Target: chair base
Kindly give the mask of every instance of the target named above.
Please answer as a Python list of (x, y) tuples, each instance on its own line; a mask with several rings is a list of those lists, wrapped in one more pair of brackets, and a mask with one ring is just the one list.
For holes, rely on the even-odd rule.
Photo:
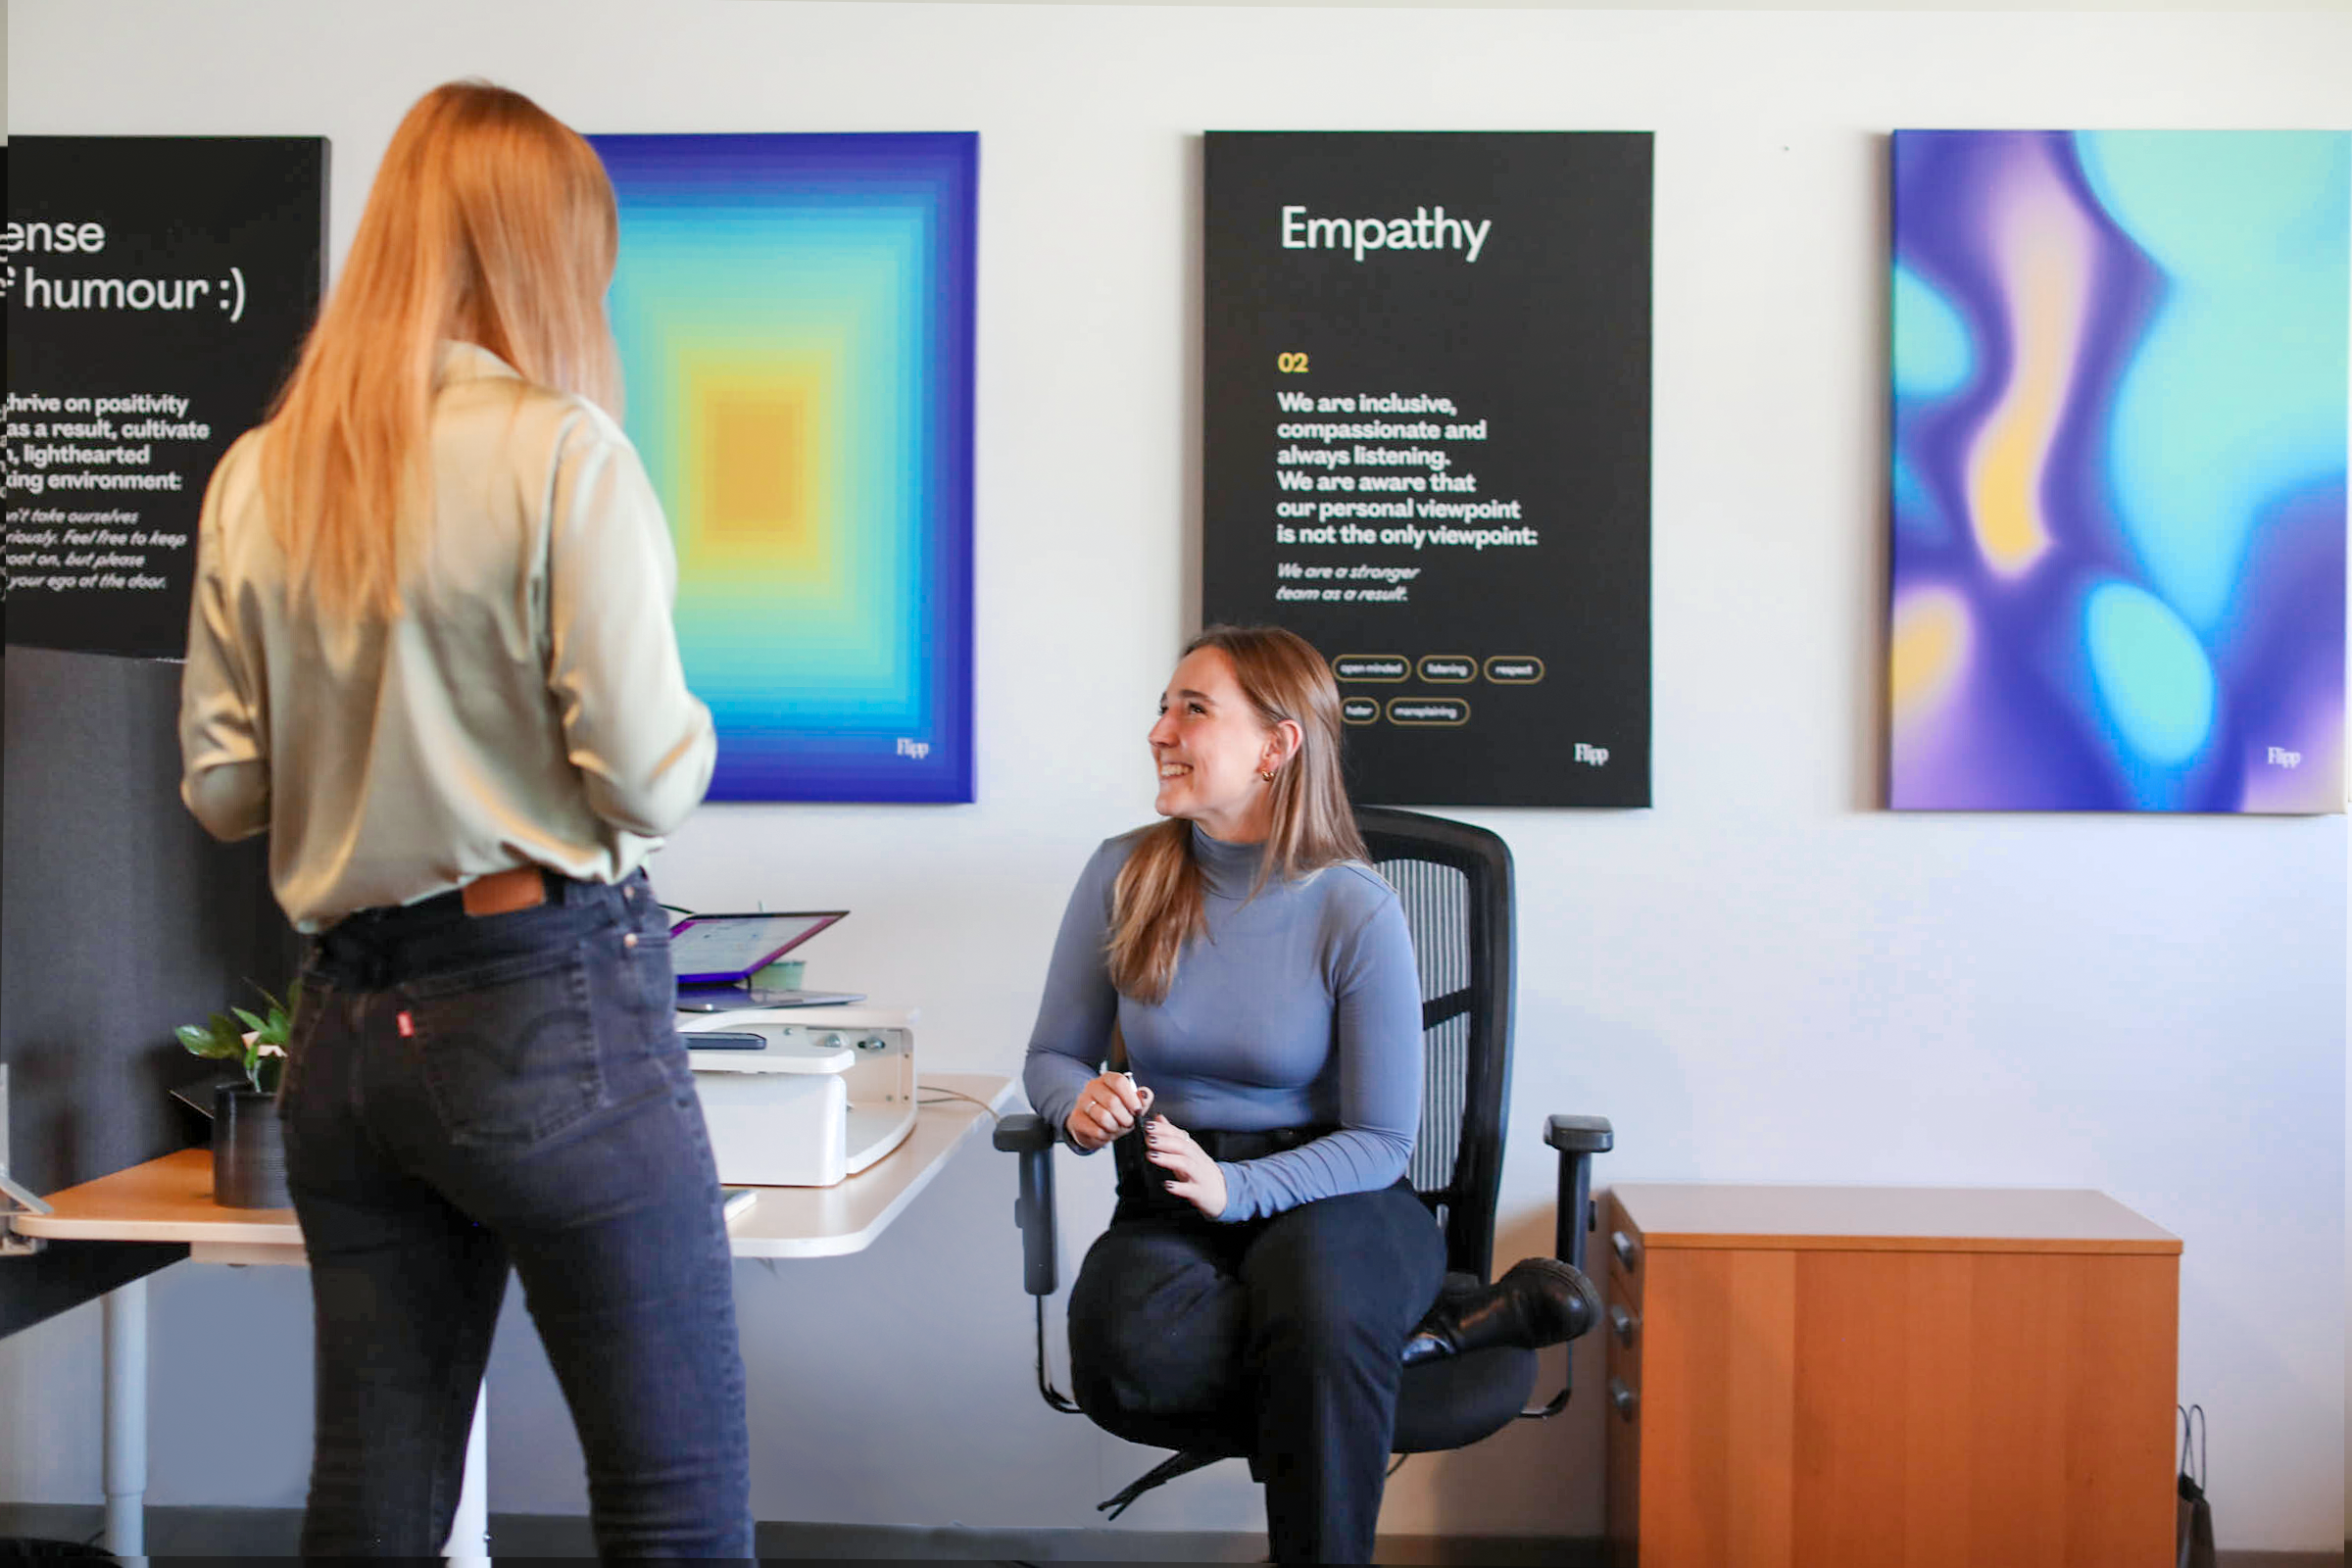
[[(1533, 1391), (1538, 1366), (1536, 1351), (1514, 1347), (1500, 1347), (1420, 1363), (1404, 1368), (1391, 1450), (1399, 1454), (1441, 1451), (1463, 1446), (1493, 1435), (1518, 1418)], [(1114, 1520), (1146, 1493), (1222, 1459), (1250, 1457), (1249, 1436), (1214, 1418), (1089, 1412), (1098, 1425), (1130, 1443), (1178, 1450), (1097, 1507)]]
[(1161, 1462), (1109, 1498), (1097, 1504), (1098, 1511), (1104, 1511), (1108, 1520), (1115, 1520), (1143, 1494), (1194, 1471), (1235, 1455), (1195, 1451), (1179, 1451)]

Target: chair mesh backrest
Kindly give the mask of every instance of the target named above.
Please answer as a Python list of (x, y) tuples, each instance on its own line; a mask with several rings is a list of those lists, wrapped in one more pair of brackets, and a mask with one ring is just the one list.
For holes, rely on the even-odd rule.
[(1512, 961), (1512, 877), (1508, 850), (1496, 835), (1462, 823), (1386, 808), (1366, 808), (1356, 813), (1375, 865), (1396, 890), (1414, 945), (1423, 1004), (1424, 1083), (1419, 1127), (1407, 1176), (1446, 1231), (1449, 1268), (1486, 1278), (1490, 1265), (1502, 1147), (1502, 1109), (1508, 1098)]
[[(1470, 984), (1470, 936), (1469, 878), (1455, 867), (1415, 858), (1379, 860), (1376, 868), (1396, 888), (1414, 943), (1424, 1004), (1457, 994)], [(1441, 1194), (1452, 1184), (1465, 1111), (1470, 1017), (1464, 1012), (1424, 1031), (1424, 1081), (1419, 1129), (1407, 1173), (1415, 1190), (1425, 1196)]]

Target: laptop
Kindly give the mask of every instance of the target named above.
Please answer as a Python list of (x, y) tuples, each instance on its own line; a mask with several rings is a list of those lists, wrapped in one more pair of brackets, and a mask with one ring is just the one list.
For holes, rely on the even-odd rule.
[(677, 985), (677, 1005), (681, 1011), (720, 1011), (750, 1008), (844, 1004), (864, 1000), (862, 994), (753, 986), (752, 977), (848, 914), (847, 910), (694, 914), (679, 920), (671, 929), (671, 957)]

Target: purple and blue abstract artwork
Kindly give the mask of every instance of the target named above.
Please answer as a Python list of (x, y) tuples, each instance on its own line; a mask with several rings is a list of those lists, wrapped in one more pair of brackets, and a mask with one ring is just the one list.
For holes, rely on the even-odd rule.
[(2339, 132), (2182, 131), (2115, 132), (1901, 131), (1893, 136), (1892, 406), (1889, 804), (1896, 808), (2230, 812), (2330, 812), (2343, 807), (2348, 342), (2352, 342), (2352, 136)]
[(728, 801), (959, 803), (974, 799), (973, 639), (973, 469), (978, 138), (971, 132), (619, 134), (591, 137), (617, 195), (619, 246), (609, 307), (627, 389), (627, 424), (672, 528), (678, 565), (675, 624), (689, 686), (711, 708), (720, 746), (709, 797)]

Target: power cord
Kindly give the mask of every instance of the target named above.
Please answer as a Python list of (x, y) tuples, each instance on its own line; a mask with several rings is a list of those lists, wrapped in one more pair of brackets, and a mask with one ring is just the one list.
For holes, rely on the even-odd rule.
[(933, 1085), (927, 1092), (935, 1098), (918, 1098), (918, 1105), (940, 1104), (952, 1100), (962, 1101), (978, 1107), (989, 1115), (993, 1122), (1001, 1121), (1003, 1115), (986, 1102), (974, 1096)]

